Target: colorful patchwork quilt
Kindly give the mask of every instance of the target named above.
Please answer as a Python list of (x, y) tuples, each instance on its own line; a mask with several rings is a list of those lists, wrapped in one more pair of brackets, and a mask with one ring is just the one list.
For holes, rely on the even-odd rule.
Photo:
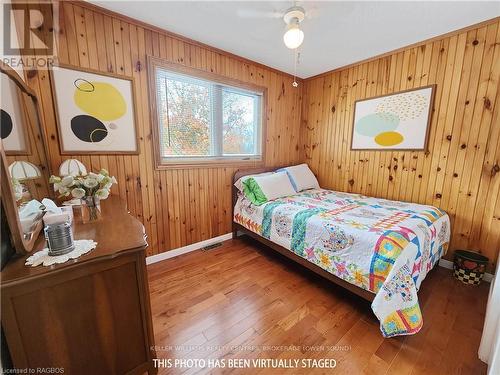
[(386, 337), (414, 334), (422, 328), (423, 321), (417, 295), (421, 282), (446, 251), (450, 237), (450, 223), (448, 215), (440, 209), (430, 206), (368, 197), (356, 194), (344, 193), (321, 189), (311, 189), (295, 195), (270, 201), (260, 206), (253, 205), (242, 194), (235, 205), (234, 221), (254, 232), (282, 246), (344, 280), (375, 294), (371, 308), (379, 320), (382, 333)]

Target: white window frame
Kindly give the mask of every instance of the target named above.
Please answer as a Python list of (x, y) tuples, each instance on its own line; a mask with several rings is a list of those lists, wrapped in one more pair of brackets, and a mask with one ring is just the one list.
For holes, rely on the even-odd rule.
[[(265, 143), (267, 96), (267, 89), (263, 87), (228, 78), (217, 74), (169, 62), (149, 55), (148, 60), (148, 69), (150, 88), (151, 113), (153, 128), (153, 139), (157, 169), (163, 169), (172, 167), (207, 166), (245, 165), (249, 164), (257, 166), (261, 165), (265, 159)], [(160, 116), (159, 107), (157, 103), (157, 80), (158, 70), (163, 70), (173, 77), (178, 76), (185, 76), (192, 79), (204, 81), (213, 85), (215, 95), (211, 105), (216, 105), (220, 101), (216, 110), (212, 110), (211, 129), (211, 153), (216, 154), (211, 156), (162, 156), (162, 139), (159, 120)], [(222, 94), (224, 90), (254, 97), (258, 96), (261, 100), (254, 100), (254, 127), (255, 147), (254, 154), (223, 154), (222, 134), (223, 128), (223, 117)]]

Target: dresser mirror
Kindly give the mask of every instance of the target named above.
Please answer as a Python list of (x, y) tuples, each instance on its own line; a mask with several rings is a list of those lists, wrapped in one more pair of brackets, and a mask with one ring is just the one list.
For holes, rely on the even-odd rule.
[(45, 198), (54, 198), (49, 183), (50, 170), (44, 140), (44, 134), (37, 97), (32, 89), (26, 85), (17, 72), (1, 62), (0, 67), (0, 100), (1, 152), (2, 202), (11, 233), (12, 241), (18, 253), (23, 254), (31, 251), (42, 227), (41, 214), (38, 209), (40, 205), (36, 202), (41, 202)]

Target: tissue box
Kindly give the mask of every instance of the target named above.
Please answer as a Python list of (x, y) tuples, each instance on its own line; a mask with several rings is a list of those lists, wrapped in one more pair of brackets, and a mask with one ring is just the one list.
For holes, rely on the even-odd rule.
[(48, 213), (46, 213), (43, 218), (43, 221), (45, 225), (50, 225), (63, 223), (67, 222), (71, 222), (71, 218), (69, 213), (68, 212), (64, 212), (60, 214)]

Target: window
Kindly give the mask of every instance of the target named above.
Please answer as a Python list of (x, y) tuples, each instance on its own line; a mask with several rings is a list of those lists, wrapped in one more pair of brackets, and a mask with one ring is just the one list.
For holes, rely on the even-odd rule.
[(169, 64), (161, 63), (149, 70), (154, 72), (155, 96), (158, 136), (157, 142), (160, 165), (177, 164), (221, 163), (239, 161), (262, 161), (262, 139), (264, 90), (233, 82), (227, 83), (221, 77), (185, 67), (180, 68)]

